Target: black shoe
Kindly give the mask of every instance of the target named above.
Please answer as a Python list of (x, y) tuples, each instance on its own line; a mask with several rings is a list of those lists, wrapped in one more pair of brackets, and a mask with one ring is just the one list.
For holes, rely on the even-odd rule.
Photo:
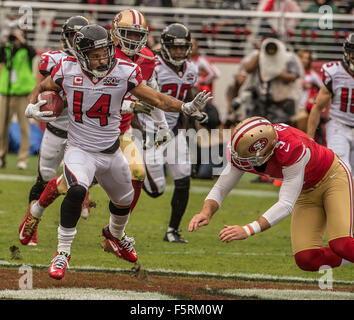
[(179, 234), (179, 230), (172, 230), (174, 231), (166, 232), (166, 233), (163, 240), (169, 242), (175, 242), (184, 243), (188, 243), (188, 241), (182, 238), (183, 237)]

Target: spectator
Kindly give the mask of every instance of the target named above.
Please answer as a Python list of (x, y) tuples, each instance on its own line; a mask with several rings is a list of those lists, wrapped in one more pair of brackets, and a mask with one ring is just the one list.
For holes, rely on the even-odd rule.
[[(297, 118), (296, 127), (301, 130), (305, 132), (307, 131), (307, 123), (309, 114), (313, 105), (318, 92), (322, 85), (321, 77), (312, 67), (312, 51), (305, 49), (300, 49), (297, 53), (301, 61), (304, 68), (305, 73), (302, 82), (302, 86), (303, 90), (301, 99), (299, 105), (299, 113)], [(316, 142), (323, 144), (323, 135), (320, 129), (316, 136)], [(326, 122), (325, 121), (324, 115), (322, 122)]]
[(200, 54), (199, 49), (198, 42), (196, 38), (192, 38), (192, 42), (191, 59), (193, 61), (197, 64), (198, 68), (198, 80), (196, 86), (200, 92), (201, 91), (205, 90), (208, 92), (213, 92), (213, 81), (218, 78), (220, 74), (219, 70), (208, 61), (204, 56)]
[(8, 136), (10, 123), (14, 113), (16, 113), (21, 133), (21, 143), (18, 155), (18, 160), (17, 167), (20, 169), (26, 169), (30, 150), (30, 142), (29, 138), (30, 128), (29, 120), (25, 116), (25, 110), (28, 104), (27, 97), (36, 85), (36, 79), (32, 70), (32, 61), (36, 55), (36, 51), (26, 43), (24, 32), (17, 28), (12, 30), (6, 40), (0, 46), (0, 63), (4, 63), (0, 75), (0, 167), (3, 168), (6, 166), (6, 155), (8, 151)]

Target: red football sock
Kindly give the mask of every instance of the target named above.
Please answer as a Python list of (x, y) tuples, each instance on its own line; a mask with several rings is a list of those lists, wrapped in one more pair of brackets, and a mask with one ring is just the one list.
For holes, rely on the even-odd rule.
[(143, 181), (136, 180), (132, 180), (132, 183), (134, 190), (135, 191), (133, 200), (131, 204), (131, 211), (129, 212), (132, 212), (140, 196), (143, 184)]
[(56, 177), (49, 181), (41, 195), (38, 201), (40, 206), (45, 208), (49, 206), (50, 204), (54, 202), (54, 201), (59, 195), (59, 193), (57, 187), (58, 186), (57, 182), (58, 178)]
[(339, 256), (344, 259), (354, 263), (354, 238), (352, 237), (344, 237), (335, 239), (329, 241), (330, 248)]
[(332, 268), (340, 266), (343, 259), (336, 254), (335, 254), (331, 248), (327, 246), (328, 247), (324, 247), (317, 249), (310, 249), (301, 251), (295, 254), (295, 259), (296, 263), (302, 270), (309, 271), (319, 271), (320, 267), (326, 265)]

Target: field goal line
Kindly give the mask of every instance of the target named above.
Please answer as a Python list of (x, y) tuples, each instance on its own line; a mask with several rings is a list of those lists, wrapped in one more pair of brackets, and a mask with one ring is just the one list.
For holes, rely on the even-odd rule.
[[(251, 274), (239, 273), (231, 274), (233, 273), (226, 274), (212, 273), (200, 271), (180, 271), (160, 269), (142, 269), (146, 272), (151, 275), (191, 277), (214, 278), (255, 281), (264, 281), (302, 283), (318, 283), (320, 279), (312, 278), (292, 277), (280, 276), (276, 276), (264, 274)], [(90, 266), (83, 266), (81, 267), (70, 267), (71, 271), (97, 272), (104, 273), (113, 273), (132, 274), (134, 271), (130, 269), (96, 267)], [(17, 264), (2, 260), (0, 263), (0, 267), (10, 267), (12, 268), (24, 266), (24, 264)], [(354, 285), (354, 281), (337, 280), (333, 279), (333, 284), (348, 285)], [(27, 264), (25, 265), (35, 269), (47, 269), (49, 265), (31, 264)]]

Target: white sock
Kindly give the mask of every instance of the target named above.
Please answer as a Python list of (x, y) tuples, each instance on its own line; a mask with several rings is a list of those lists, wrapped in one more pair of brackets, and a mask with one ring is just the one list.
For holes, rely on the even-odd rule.
[(61, 252), (63, 251), (67, 253), (70, 255), (71, 244), (77, 232), (76, 227), (72, 228), (65, 228), (60, 225), (59, 224), (58, 231), (58, 247), (57, 252)]
[(123, 236), (125, 228), (128, 222), (130, 214), (129, 214), (122, 216), (111, 214), (110, 213), (110, 217), (109, 230), (114, 237), (119, 239)]
[(39, 201), (36, 201), (32, 206), (30, 210), (31, 214), (35, 217), (37, 218), (41, 218), (43, 215), (45, 208), (39, 205)]

